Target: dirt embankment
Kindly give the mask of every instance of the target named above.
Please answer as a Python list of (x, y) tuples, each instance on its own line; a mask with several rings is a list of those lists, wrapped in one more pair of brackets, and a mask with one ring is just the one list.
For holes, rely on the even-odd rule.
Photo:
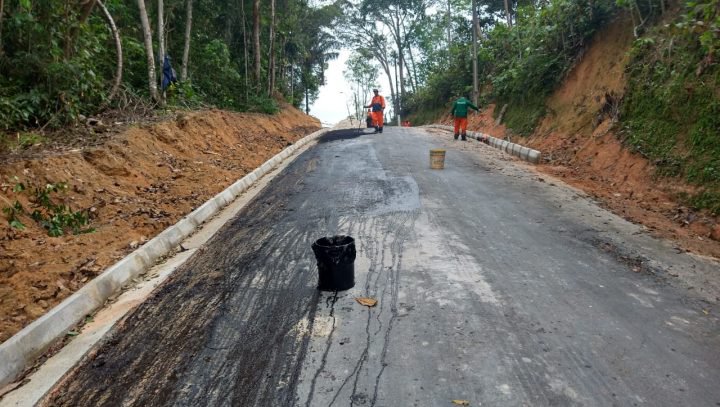
[[(47, 183), (65, 182), (69, 186), (65, 192), (50, 194), (53, 200), (70, 206), (73, 211), (88, 210), (92, 219), (90, 226), (96, 230), (92, 233), (52, 237), (27, 215), (20, 215), (25, 230), (11, 229), (4, 216), (0, 222), (0, 343), (71, 294), (103, 270), (158, 233), (298, 139), (320, 128), (320, 122), (286, 105), (278, 115), (242, 114), (214, 110), (179, 114), (175, 119), (156, 124), (133, 127), (102, 145), (30, 159), (15, 160), (0, 167), (0, 207), (17, 199), (30, 213), (34, 205), (29, 199), (34, 187), (44, 188)], [(15, 177), (29, 188), (22, 192), (13, 192)]]
[[(657, 176), (653, 163), (624, 147), (618, 133), (618, 105), (624, 92), (626, 81), (624, 74), (632, 41), (631, 23), (628, 18), (620, 18), (597, 34), (580, 61), (570, 73), (562, 85), (547, 101), (547, 114), (529, 139), (512, 137), (512, 141), (526, 145), (541, 151), (545, 160), (537, 167), (539, 171), (556, 176), (594, 196), (615, 212), (634, 222), (642, 224), (659, 236), (676, 240), (681, 248), (697, 253), (720, 258), (720, 219), (707, 213), (695, 211), (683, 204), (680, 195), (694, 192), (695, 188), (678, 178), (662, 178)], [(496, 126), (493, 117), (495, 106), (491, 105), (480, 114), (470, 116), (469, 128), (502, 138), (511, 133), (502, 125)], [(449, 124), (451, 119), (447, 116), (443, 121)]]

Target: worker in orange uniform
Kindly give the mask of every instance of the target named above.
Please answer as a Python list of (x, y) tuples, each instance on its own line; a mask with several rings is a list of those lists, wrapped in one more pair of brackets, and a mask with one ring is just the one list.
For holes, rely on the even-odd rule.
[(386, 106), (385, 99), (379, 93), (378, 89), (373, 89), (374, 95), (371, 101), (370, 105), (364, 107), (366, 108), (370, 108), (372, 112), (373, 122), (375, 129), (375, 133), (383, 133), (383, 120), (384, 110)]
[(473, 104), (467, 99), (465, 97), (461, 97), (454, 102), (451, 113), (454, 117), (454, 139), (457, 140), (459, 135), (461, 135), (463, 141), (467, 140), (466, 136), (467, 124), (468, 124), (467, 117), (469, 107), (479, 112), (479, 108)]

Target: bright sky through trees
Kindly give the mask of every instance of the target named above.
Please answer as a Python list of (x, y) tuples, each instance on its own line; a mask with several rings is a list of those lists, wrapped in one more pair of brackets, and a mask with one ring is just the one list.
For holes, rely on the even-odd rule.
[[(331, 126), (348, 117), (348, 109), (352, 113), (352, 100), (351, 87), (342, 72), (347, 69), (345, 64), (351, 53), (349, 50), (341, 50), (338, 58), (329, 62), (326, 74), (326, 84), (320, 88), (319, 96), (315, 103), (311, 106), (310, 114), (321, 120), (323, 126)], [(380, 92), (386, 99), (388, 103), (388, 107), (385, 113), (391, 113), (392, 107), (389, 101), (389, 86), (386, 76), (379, 70), (381, 87)], [(367, 99), (364, 103), (369, 103), (372, 95), (367, 95)]]

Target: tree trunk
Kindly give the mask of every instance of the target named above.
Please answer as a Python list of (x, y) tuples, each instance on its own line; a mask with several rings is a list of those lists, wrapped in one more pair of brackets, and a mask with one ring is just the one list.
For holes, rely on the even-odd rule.
[(448, 0), (447, 3), (447, 38), (448, 44), (447, 42), (448, 56), (448, 61), (450, 61), (450, 49), (452, 41), (451, 34), (451, 4), (450, 0)]
[(241, 12), (242, 27), (243, 39), (244, 65), (244, 82), (245, 98), (245, 102), (247, 102), (249, 98), (248, 81), (248, 43), (247, 39), (246, 18), (244, 7), (245, 0), (239, 0), (240, 4)]
[(65, 59), (69, 59), (74, 53), (74, 45), (79, 33), (79, 26), (85, 23), (91, 14), (97, 0), (80, 0), (80, 15), (77, 22), (73, 24), (66, 38), (64, 46), (64, 53)]
[[(158, 53), (160, 77), (160, 83), (162, 87), (164, 72), (163, 74), (165, 51), (165, 41), (164, 34), (165, 30), (164, 17), (164, 0), (157, 0), (158, 4), (158, 23), (157, 27), (158, 37)], [(161, 103), (165, 103), (165, 93), (163, 89), (160, 97)]]
[[(398, 97), (393, 97), (394, 112), (398, 121), (396, 125), (400, 126), (400, 98), (402, 97), (400, 81), (398, 79), (398, 65), (401, 58), (397, 57), (394, 61), (394, 75), (397, 88), (396, 96)], [(402, 67), (399, 68), (402, 70)]]
[(161, 70), (164, 59), (165, 54), (164, 23), (164, 0), (157, 0), (158, 8), (158, 23), (157, 27), (158, 39), (158, 56), (160, 64)]
[(188, 74), (188, 69), (189, 57), (191, 41), (192, 19), (193, 5), (193, 0), (187, 0), (186, 8), (186, 22), (185, 31), (184, 46), (182, 60), (182, 66), (180, 78), (181, 81), (186, 81)]
[(97, 0), (81, 0), (80, 2), (81, 8), (81, 12), (79, 20), (79, 23), (84, 23), (88, 19), (91, 14), (95, 4), (96, 4)]
[[(407, 64), (407, 59), (406, 62), (407, 72), (410, 79), (410, 83), (412, 87), (412, 91), (415, 92), (420, 86), (417, 75), (416, 66), (411, 45), (406, 46), (409, 56), (410, 64)], [(408, 39), (408, 35), (404, 26), (403, 27), (403, 35), (406, 40)], [(412, 71), (410, 70), (412, 67)]]
[(149, 22), (144, 0), (137, 0), (143, 32), (145, 48), (148, 66), (149, 91), (151, 96), (154, 101), (159, 101), (155, 69), (154, 53), (153, 52), (151, 27)]
[(509, 0), (504, 0), (504, 4), (506, 16), (508, 27), (512, 28), (513, 24), (512, 23), (512, 18), (509, 4)]
[(306, 113), (308, 116), (310, 111), (309, 106), (309, 94), (307, 86), (307, 83), (305, 86), (305, 101)]
[(404, 68), (403, 70), (404, 62), (404, 47), (405, 39), (402, 34), (403, 30), (403, 23), (399, 14), (399, 10), (397, 9), (395, 10), (396, 18), (396, 24), (397, 42), (398, 62), (399, 80), (398, 85), (399, 91), (398, 106), (398, 110), (397, 114), (399, 115), (401, 107), (402, 100), (405, 95), (405, 87)]
[(376, 58), (380, 63), (382, 68), (386, 75), (390, 88), (391, 98), (394, 102), (396, 99), (396, 94), (394, 85), (393, 76), (390, 67), (390, 61), (387, 60), (387, 58), (382, 56), (379, 52), (375, 52), (374, 54)]
[[(275, 60), (273, 67), (273, 87), (277, 89), (277, 77), (279, 76), (283, 77), (286, 71), (287, 70), (283, 68), (286, 67), (288, 62), (288, 58), (286, 52), (288, 38), (284, 34), (282, 43), (279, 49), (280, 51), (280, 58)], [(277, 67), (280, 66), (280, 68)]]
[(268, 66), (268, 96), (272, 97), (273, 92), (274, 88), (275, 62), (274, 48), (275, 34), (274, 30), (275, 28), (275, 0), (271, 0), (271, 18), (269, 34), (269, 43)]
[(101, 0), (97, 0), (97, 5), (101, 8), (103, 15), (111, 29), (115, 43), (116, 49), (117, 63), (116, 72), (112, 89), (108, 97), (108, 101), (111, 101), (116, 95), (122, 82), (123, 64), (123, 56), (121, 39), (116, 25), (111, 15)]
[(408, 79), (408, 82), (410, 86), (410, 91), (411, 93), (415, 93), (416, 87), (410, 65), (406, 60), (405, 66)]
[(0, 0), (0, 56), (2, 56), (3, 52), (2, 32), (3, 22), (4, 4), (4, 0)]
[(473, 70), (473, 90), (472, 99), (474, 104), (477, 105), (478, 101), (479, 92), (478, 79), (478, 66), (477, 33), (478, 20), (477, 5), (476, 0), (472, 0), (472, 18), (473, 22), (472, 31), (472, 44), (473, 58), (472, 62)]
[(253, 30), (254, 54), (255, 60), (254, 73), (254, 77), (256, 86), (261, 84), (261, 58), (260, 35), (260, 0), (253, 0), (253, 19), (254, 23)]

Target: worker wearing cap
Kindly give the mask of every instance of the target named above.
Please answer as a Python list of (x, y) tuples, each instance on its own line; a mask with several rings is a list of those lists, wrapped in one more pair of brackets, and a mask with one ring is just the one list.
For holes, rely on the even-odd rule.
[(384, 110), (386, 106), (384, 97), (380, 96), (378, 89), (373, 89), (374, 95), (371, 101), (370, 105), (364, 107), (366, 108), (370, 108), (372, 112), (373, 122), (375, 129), (375, 133), (383, 133), (383, 120)]
[(454, 118), (454, 138), (456, 141), (461, 134), (463, 142), (467, 140), (466, 136), (468, 108), (471, 108), (479, 112), (479, 108), (473, 104), (467, 99), (465, 97), (461, 97), (454, 102), (451, 112)]

